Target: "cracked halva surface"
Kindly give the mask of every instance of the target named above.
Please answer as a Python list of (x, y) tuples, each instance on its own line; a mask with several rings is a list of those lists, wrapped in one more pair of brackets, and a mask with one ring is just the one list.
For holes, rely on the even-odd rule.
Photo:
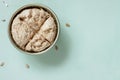
[(26, 51), (28, 51), (37, 52), (42, 51), (46, 49), (54, 42), (57, 32), (56, 32), (57, 30), (55, 20), (50, 13), (49, 13), (43, 9), (41, 7), (40, 9), (36, 8), (29, 8), (31, 9), (26, 9), (22, 11), (18, 14), (17, 15), (14, 19), (11, 26), (11, 32), (14, 42), (22, 49)]

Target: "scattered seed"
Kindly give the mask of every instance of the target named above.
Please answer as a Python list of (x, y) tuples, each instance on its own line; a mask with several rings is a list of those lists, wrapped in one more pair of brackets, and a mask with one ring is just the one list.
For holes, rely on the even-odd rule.
[(0, 21), (4, 22), (7, 20), (4, 19)]
[(66, 27), (70, 27), (70, 24), (68, 23), (66, 23)]
[(8, 7), (8, 4), (5, 4), (6, 7)]
[(1, 61), (0, 66), (3, 67), (5, 63), (3, 61), (2, 63)]
[(5, 1), (2, 2), (5, 4)]
[(26, 68), (29, 69), (30, 68), (29, 64), (26, 64)]
[(58, 47), (59, 46), (55, 45), (55, 49), (57, 52), (58, 48)]
[(4, 3), (7, 8), (8, 6), (8, 4), (4, 1), (3, 0), (3, 5)]

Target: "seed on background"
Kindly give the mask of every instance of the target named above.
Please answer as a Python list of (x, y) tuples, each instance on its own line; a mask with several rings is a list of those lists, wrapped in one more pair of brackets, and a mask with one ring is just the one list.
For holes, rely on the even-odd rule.
[(70, 27), (70, 24), (68, 23), (66, 23), (66, 27)]
[(58, 48), (58, 47), (59, 46), (55, 45), (55, 49), (57, 52)]
[(7, 8), (8, 6), (8, 4), (4, 1), (3, 0), (3, 5), (4, 3)]
[(27, 64), (25, 65), (28, 70), (30, 67), (30, 66), (31, 65)]
[(4, 22), (7, 20), (3, 19), (0, 21)]
[(2, 67), (6, 64), (4, 62), (0, 62), (0, 66)]

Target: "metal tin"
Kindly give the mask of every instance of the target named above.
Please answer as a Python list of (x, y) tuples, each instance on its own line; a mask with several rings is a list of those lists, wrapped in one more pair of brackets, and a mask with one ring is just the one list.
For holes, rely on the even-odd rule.
[[(14, 47), (21, 52), (26, 54), (35, 55), (42, 54), (50, 50), (55, 44), (58, 39), (60, 27), (60, 24), (58, 19), (56, 15), (53, 10), (52, 10), (48, 7), (42, 4), (27, 4), (29, 5), (25, 5), (20, 8), (13, 14), (11, 18), (8, 26), (8, 30), (9, 38)], [(54, 42), (50, 45), (51, 46), (46, 49), (42, 51), (38, 52), (32, 52), (24, 51), (22, 48), (21, 50), (19, 46), (18, 48), (18, 46), (14, 41), (12, 37), (11, 30), (11, 26), (13, 21), (17, 14), (18, 14), (25, 9), (27, 9), (28, 8), (42, 8), (47, 11), (53, 16), (51, 17), (54, 17), (57, 27), (57, 32)]]

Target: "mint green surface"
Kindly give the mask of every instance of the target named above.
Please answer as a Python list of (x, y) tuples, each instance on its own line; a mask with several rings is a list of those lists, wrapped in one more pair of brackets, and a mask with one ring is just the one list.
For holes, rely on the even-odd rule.
[[(120, 0), (5, 0), (9, 7), (7, 7), (3, 4), (2, 0), (0, 0), (0, 20), (2, 19), (6, 19), (6, 22), (4, 22), (0, 21), (0, 62), (5, 62), (5, 65), (2, 67), (0, 67), (0, 80), (120, 80)], [(54, 48), (54, 47), (48, 52), (44, 54), (36, 56), (34, 56), (23, 54), (16, 50), (10, 42), (8, 36), (8, 31), (7, 33), (8, 25), (9, 21), (13, 13), (20, 7), (27, 4), (31, 4), (32, 3), (41, 3), (50, 7), (57, 15), (59, 19), (61, 26), (60, 25), (61, 31), (57, 44), (59, 48), (57, 52)], [(65, 23), (69, 23), (72, 27), (65, 27)], [(31, 68), (27, 69), (25, 66), (25, 64), (29, 64)]]

